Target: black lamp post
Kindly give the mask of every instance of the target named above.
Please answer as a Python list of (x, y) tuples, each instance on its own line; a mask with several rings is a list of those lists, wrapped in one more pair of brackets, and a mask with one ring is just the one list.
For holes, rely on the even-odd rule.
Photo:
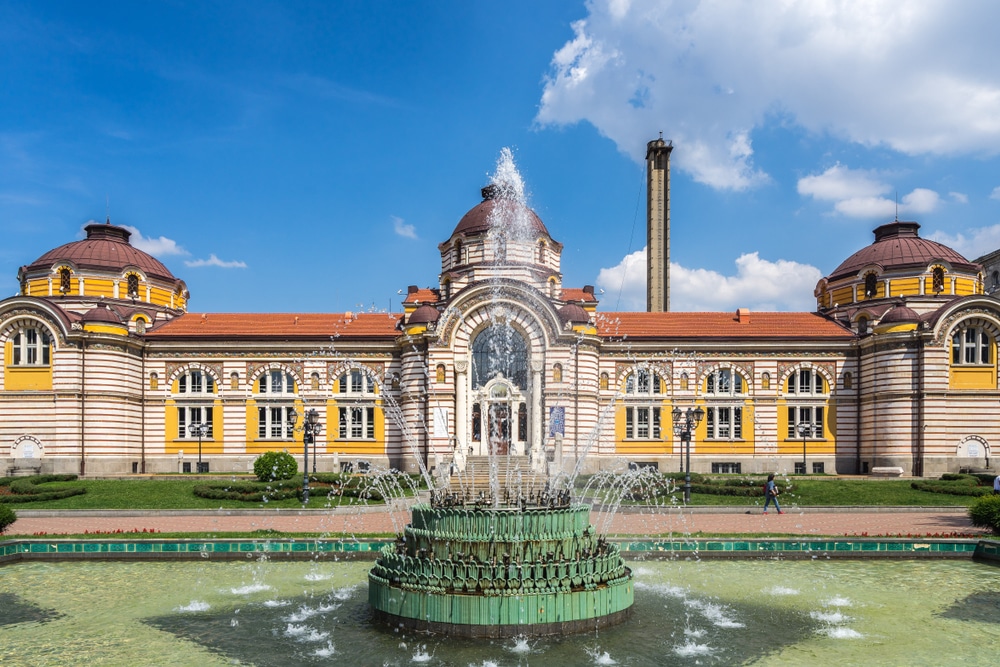
[(811, 425), (807, 422), (799, 422), (797, 425), (797, 430), (803, 441), (803, 457), (802, 468), (803, 474), (807, 474), (807, 446), (806, 439), (811, 431)]
[[(310, 442), (315, 443), (315, 437), (320, 431), (322, 427), (319, 414), (316, 409), (310, 409), (305, 413), (302, 427), (303, 433), (303, 504), (308, 503), (309, 495), (309, 448)], [(290, 429), (294, 429), (298, 416), (294, 408), (290, 408), (287, 415), (287, 421)], [(315, 450), (314, 453), (313, 472), (316, 472), (315, 455)]]
[(692, 434), (697, 425), (704, 418), (705, 412), (700, 406), (694, 409), (689, 407), (684, 412), (677, 406), (671, 411), (674, 425), (674, 433), (680, 437), (685, 446), (685, 480), (683, 496), (685, 505), (690, 503), (691, 483), (690, 446)]
[(203, 436), (207, 435), (208, 427), (205, 423), (199, 423), (191, 427), (196, 433), (198, 437), (198, 458), (196, 471), (199, 473), (205, 472), (202, 460), (202, 442)]

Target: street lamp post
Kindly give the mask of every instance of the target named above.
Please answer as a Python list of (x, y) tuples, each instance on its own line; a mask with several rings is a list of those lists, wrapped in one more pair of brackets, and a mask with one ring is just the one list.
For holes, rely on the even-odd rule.
[[(322, 427), (318, 411), (314, 408), (308, 410), (304, 415), (302, 428), (303, 434), (303, 504), (307, 504), (309, 499), (309, 448), (310, 442), (315, 443), (315, 439)], [(297, 413), (292, 407), (287, 414), (287, 421), (290, 429), (295, 429), (298, 417)], [(313, 472), (316, 472), (315, 454), (314, 450)]]
[(196, 471), (199, 473), (205, 472), (203, 468), (202, 455), (202, 442), (203, 436), (207, 435), (208, 427), (205, 423), (199, 423), (192, 427), (198, 437), (198, 458)]
[(797, 425), (797, 430), (803, 441), (803, 459), (802, 466), (803, 474), (807, 474), (807, 444), (806, 439), (811, 430), (811, 425), (807, 422), (799, 422)]
[(685, 505), (690, 503), (691, 483), (690, 445), (692, 434), (697, 425), (704, 417), (705, 412), (700, 406), (694, 409), (689, 407), (684, 412), (677, 406), (671, 411), (674, 425), (674, 433), (680, 437), (685, 447), (685, 480), (683, 496)]

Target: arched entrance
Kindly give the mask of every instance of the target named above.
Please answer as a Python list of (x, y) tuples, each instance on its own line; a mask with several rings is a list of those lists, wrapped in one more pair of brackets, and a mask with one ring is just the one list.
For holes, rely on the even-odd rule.
[(527, 448), (530, 401), (526, 397), (528, 386), (528, 359), (527, 346), (522, 335), (508, 324), (493, 324), (478, 335), (472, 344), (472, 362), (471, 383), (472, 395), (471, 418), (472, 452), (477, 455), (492, 455), (526, 454)]

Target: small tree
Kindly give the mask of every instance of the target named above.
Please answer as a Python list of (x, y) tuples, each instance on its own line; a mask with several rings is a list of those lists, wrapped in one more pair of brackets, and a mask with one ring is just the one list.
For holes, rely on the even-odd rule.
[(974, 526), (988, 528), (994, 532), (1000, 534), (1000, 495), (991, 495), (980, 497), (969, 507), (968, 514)]
[(7, 527), (13, 524), (17, 519), (15, 511), (6, 504), (0, 504), (0, 534), (4, 533)]
[(254, 473), (261, 482), (290, 479), (297, 473), (297, 463), (293, 456), (286, 452), (271, 451), (263, 454), (254, 461)]

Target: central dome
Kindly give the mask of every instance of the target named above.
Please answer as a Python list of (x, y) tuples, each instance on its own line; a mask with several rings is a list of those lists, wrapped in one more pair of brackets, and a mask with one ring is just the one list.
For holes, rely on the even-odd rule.
[(163, 280), (172, 283), (178, 281), (164, 264), (147, 253), (132, 246), (129, 241), (131, 233), (128, 229), (108, 223), (95, 223), (87, 224), (85, 228), (87, 235), (86, 239), (68, 243), (47, 252), (25, 268), (26, 273), (45, 272), (51, 270), (53, 266), (66, 262), (72, 263), (78, 269), (101, 272), (110, 272), (117, 275), (127, 268), (133, 267), (142, 271), (148, 278)]
[[(493, 211), (498, 205), (521, 206), (514, 199), (504, 196), (501, 188), (494, 185), (489, 185), (481, 189), (483, 201), (467, 212), (458, 223), (451, 236), (462, 235), (469, 236), (489, 231)], [(533, 231), (549, 237), (548, 231), (542, 221), (534, 211), (526, 207), (528, 215), (528, 223)]]
[(856, 252), (837, 267), (827, 279), (831, 283), (839, 279), (856, 274), (866, 267), (874, 265), (880, 266), (883, 271), (906, 269), (925, 269), (931, 263), (941, 261), (949, 263), (954, 269), (965, 270), (976, 273), (979, 269), (956, 251), (942, 244), (918, 236), (919, 223), (896, 221), (874, 229), (875, 243)]

